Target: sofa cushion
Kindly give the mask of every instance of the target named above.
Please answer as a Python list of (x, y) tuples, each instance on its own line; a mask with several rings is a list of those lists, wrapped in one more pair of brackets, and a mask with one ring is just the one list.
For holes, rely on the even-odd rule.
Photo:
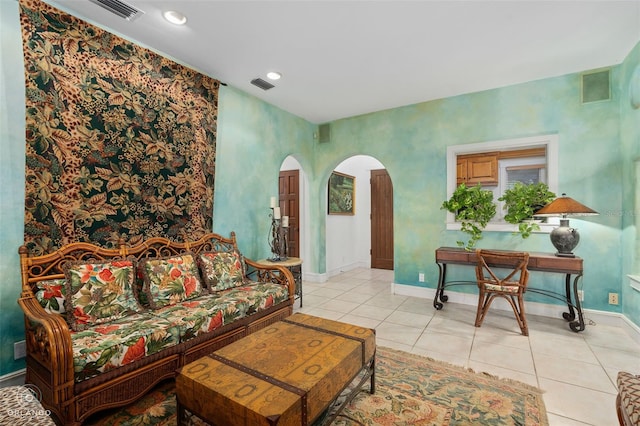
[(35, 296), (38, 301), (45, 311), (49, 313), (62, 314), (66, 313), (65, 308), (66, 280), (64, 279), (55, 279), (51, 280), (48, 280), (37, 282), (36, 285), (37, 290)]
[(202, 272), (203, 280), (210, 291), (218, 291), (243, 285), (245, 273), (244, 260), (238, 252), (233, 252), (203, 252), (199, 257), (199, 262)]
[(237, 304), (241, 303), (248, 305), (248, 314), (263, 310), (287, 300), (289, 296), (288, 292), (288, 288), (282, 285), (274, 283), (262, 283), (249, 281), (242, 286), (222, 291), (219, 294), (223, 300), (232, 301)]
[(133, 260), (129, 259), (123, 259), (106, 262), (83, 262), (71, 263), (66, 270), (66, 304), (65, 308), (71, 328), (76, 331), (122, 318), (140, 310), (135, 294), (134, 284), (135, 272)]
[(179, 340), (177, 329), (173, 327), (168, 321), (146, 312), (131, 315), (121, 319), (105, 324), (97, 325), (78, 332), (71, 332), (74, 362), (75, 380), (78, 382), (97, 375), (102, 372), (124, 365), (177, 344)]
[(182, 253), (184, 254), (163, 258), (154, 258), (146, 259), (141, 262), (141, 268), (144, 281), (144, 291), (150, 307), (156, 309), (200, 296), (203, 290), (194, 256), (192, 253)]
[(640, 375), (636, 375), (624, 371), (620, 371), (617, 376), (617, 380), (618, 394), (620, 402), (620, 407), (627, 422), (632, 425), (640, 425)]
[(186, 341), (203, 333), (212, 331), (234, 321), (242, 318), (247, 315), (248, 307), (246, 304), (236, 302), (232, 300), (225, 300), (214, 295), (206, 295), (201, 297), (181, 302), (152, 311), (153, 314), (167, 321), (174, 327), (179, 330), (180, 342)]

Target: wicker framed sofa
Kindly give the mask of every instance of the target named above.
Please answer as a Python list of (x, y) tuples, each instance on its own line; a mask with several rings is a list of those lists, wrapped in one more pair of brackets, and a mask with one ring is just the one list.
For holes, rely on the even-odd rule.
[(280, 265), (264, 266), (243, 257), (238, 250), (235, 233), (228, 238), (212, 233), (193, 241), (176, 242), (163, 238), (153, 238), (130, 247), (123, 242), (118, 249), (108, 249), (85, 243), (71, 243), (48, 255), (30, 256), (26, 247), (19, 248), (22, 277), (22, 293), (18, 302), (24, 312), (27, 353), (26, 362), (26, 383), (37, 386), (42, 394), (42, 404), (60, 424), (81, 425), (91, 414), (104, 409), (126, 405), (144, 394), (162, 380), (175, 377), (180, 367), (204, 355), (292, 314), (295, 283), (291, 272)]

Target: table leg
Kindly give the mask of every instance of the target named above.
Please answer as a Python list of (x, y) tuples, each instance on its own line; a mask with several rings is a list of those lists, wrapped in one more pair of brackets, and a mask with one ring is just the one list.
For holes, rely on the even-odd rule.
[(180, 426), (185, 424), (185, 409), (184, 407), (176, 396), (177, 411), (176, 412), (177, 421), (177, 425)]
[(439, 275), (437, 287), (436, 292), (433, 303), (434, 308), (440, 311), (443, 307), (443, 302), (447, 302), (448, 296), (444, 294), (444, 285), (446, 278), (446, 264), (437, 263), (439, 270)]
[[(578, 296), (578, 290), (577, 288), (581, 273), (574, 278), (572, 286), (571, 278), (571, 274), (566, 274), (565, 281), (566, 299), (569, 312), (563, 313), (563, 318), (571, 323), (569, 325), (574, 332), (584, 331), (585, 325), (580, 300)], [(577, 312), (578, 320), (575, 322)]]
[(578, 296), (578, 282), (581, 276), (582, 275), (577, 275), (573, 281), (573, 293), (575, 300), (578, 317), (578, 322), (574, 321), (570, 323), (570, 327), (573, 331), (577, 332), (585, 330), (585, 324), (580, 300)]
[(372, 359), (370, 369), (371, 367), (370, 387), (370, 394), (375, 394), (376, 381), (375, 380), (375, 359), (376, 355), (374, 354)]
[(303, 306), (303, 302), (302, 299), (303, 295), (302, 286), (302, 275), (301, 266), (295, 266), (290, 268), (290, 270), (294, 276), (295, 284), (295, 296), (299, 297), (300, 303), (300, 308), (304, 307)]
[(571, 274), (566, 274), (565, 279), (565, 283), (566, 301), (568, 308), (569, 312), (563, 313), (563, 318), (568, 321), (572, 321), (575, 319), (575, 315), (574, 306), (572, 302), (571, 285)]

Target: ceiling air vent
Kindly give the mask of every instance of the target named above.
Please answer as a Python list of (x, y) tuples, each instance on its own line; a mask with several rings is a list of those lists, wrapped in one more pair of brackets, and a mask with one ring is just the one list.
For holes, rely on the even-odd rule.
[(134, 7), (119, 0), (89, 0), (92, 2), (99, 5), (117, 15), (127, 20), (131, 21), (135, 19), (144, 12)]
[(251, 84), (252, 84), (266, 91), (274, 87), (276, 87), (275, 86), (268, 82), (260, 78), (256, 78), (252, 80), (251, 79)]

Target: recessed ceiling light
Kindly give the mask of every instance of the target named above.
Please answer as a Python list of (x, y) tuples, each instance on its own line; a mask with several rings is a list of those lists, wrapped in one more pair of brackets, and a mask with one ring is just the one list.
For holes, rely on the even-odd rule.
[(278, 72), (268, 72), (266, 77), (272, 80), (277, 80), (281, 78), (282, 76), (282, 74)]
[(177, 25), (184, 25), (187, 21), (187, 20), (186, 16), (181, 13), (177, 11), (169, 10), (171, 11), (167, 11), (163, 12), (163, 15), (166, 20), (171, 23)]

